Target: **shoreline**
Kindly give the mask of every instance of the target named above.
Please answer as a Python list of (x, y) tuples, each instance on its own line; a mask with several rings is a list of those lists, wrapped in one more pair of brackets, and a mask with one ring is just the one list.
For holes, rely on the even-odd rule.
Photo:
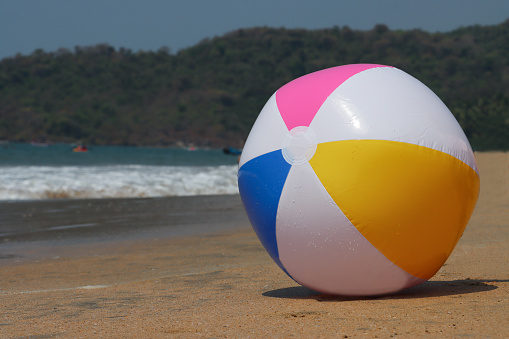
[(8, 264), (11, 257), (17, 259), (28, 256), (23, 252), (29, 252), (32, 259), (38, 256), (58, 255), (65, 248), (69, 248), (68, 252), (72, 252), (72, 246), (78, 245), (82, 246), (100, 244), (191, 236), (202, 236), (236, 230), (240, 228), (251, 228), (238, 194), (232, 195), (212, 195), (177, 197), (135, 198), (81, 199), (37, 200), (9, 203), (0, 203), (0, 210), (2, 214), (2, 230), (0, 234), (0, 266)]

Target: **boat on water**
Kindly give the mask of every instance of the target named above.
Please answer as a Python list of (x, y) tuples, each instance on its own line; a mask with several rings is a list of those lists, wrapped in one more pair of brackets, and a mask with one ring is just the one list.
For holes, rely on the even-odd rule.
[(242, 152), (242, 150), (231, 147), (227, 147), (223, 148), (223, 153), (233, 155), (240, 155)]
[(82, 144), (78, 145), (71, 150), (74, 152), (88, 152), (88, 149), (86, 145), (80, 145)]

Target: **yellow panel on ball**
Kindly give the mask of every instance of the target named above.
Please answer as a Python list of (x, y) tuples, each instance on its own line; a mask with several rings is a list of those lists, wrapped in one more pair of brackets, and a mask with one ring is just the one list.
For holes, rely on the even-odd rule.
[(318, 144), (316, 152), (310, 163), (322, 183), (333, 199), (347, 217), (365, 238), (392, 262), (407, 272), (421, 279), (429, 279), (440, 269), (454, 248), (465, 228), (475, 206), (479, 191), (479, 176), (471, 167), (449, 154), (415, 144), (384, 140), (345, 140)]

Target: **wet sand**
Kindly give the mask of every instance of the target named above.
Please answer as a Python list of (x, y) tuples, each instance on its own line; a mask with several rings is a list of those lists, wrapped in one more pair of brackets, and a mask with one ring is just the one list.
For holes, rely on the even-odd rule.
[(509, 153), (478, 153), (477, 157), (481, 174), (481, 195), (473, 216), (460, 242), (442, 269), (427, 283), (395, 294), (365, 298), (347, 298), (320, 294), (296, 284), (273, 263), (252, 231), (237, 196), (193, 197), (183, 198), (63, 201), (8, 203), (0, 204), (1, 242), (0, 259), (0, 337), (28, 337), (41, 338), (64, 337), (267, 337), (370, 337), (481, 337), (508, 338), (509, 332)]

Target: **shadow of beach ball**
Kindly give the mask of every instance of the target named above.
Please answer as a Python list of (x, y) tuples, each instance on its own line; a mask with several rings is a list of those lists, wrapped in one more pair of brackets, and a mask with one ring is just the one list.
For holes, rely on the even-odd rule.
[(450, 111), (436, 95), (418, 80), (397, 68), (381, 65), (357, 64), (330, 68), (303, 76), (281, 87), (267, 102), (251, 130), (240, 158), (238, 180), (241, 199), (254, 230), (271, 257), (290, 277), (303, 286), (325, 293), (344, 295), (373, 295), (390, 293), (422, 283), (432, 277), (446, 261), (463, 233), (476, 203), (479, 192), (479, 175), (473, 152), (465, 135)]

